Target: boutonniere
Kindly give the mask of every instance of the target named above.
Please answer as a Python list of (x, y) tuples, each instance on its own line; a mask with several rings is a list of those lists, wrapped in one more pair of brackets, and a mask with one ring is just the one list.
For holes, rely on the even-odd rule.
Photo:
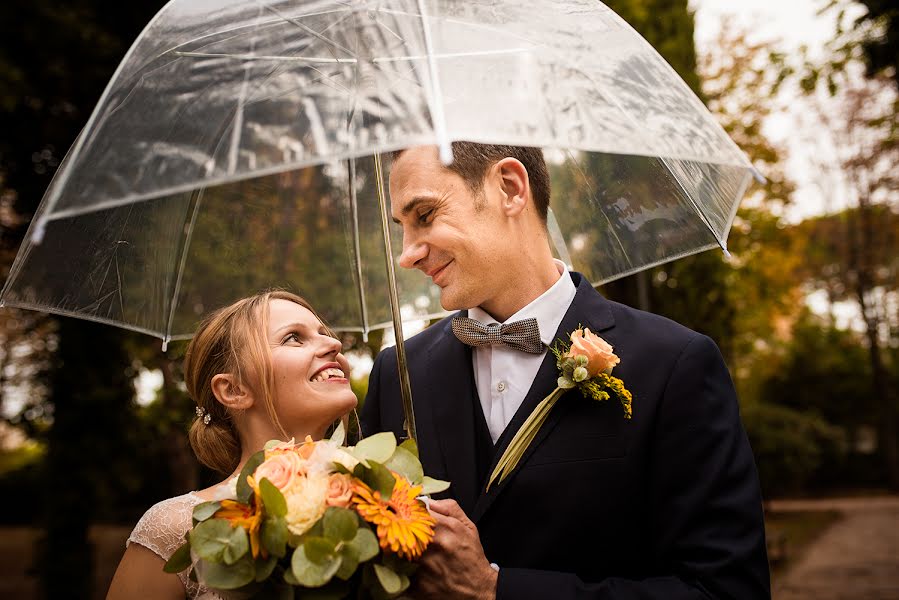
[(622, 380), (611, 375), (613, 369), (621, 361), (612, 351), (612, 346), (590, 330), (579, 327), (570, 334), (570, 343), (559, 339), (550, 349), (555, 356), (559, 375), (556, 388), (551, 394), (541, 401), (515, 435), (501, 457), (488, 481), (487, 490), (496, 481), (502, 482), (508, 474), (512, 472), (542, 426), (558, 399), (568, 390), (576, 387), (585, 398), (601, 401), (615, 398), (622, 404), (625, 420), (632, 417), (632, 394), (625, 388)]

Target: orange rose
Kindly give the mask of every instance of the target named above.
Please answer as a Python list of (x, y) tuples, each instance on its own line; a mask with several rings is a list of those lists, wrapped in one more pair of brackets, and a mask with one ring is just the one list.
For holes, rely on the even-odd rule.
[(577, 329), (571, 333), (571, 348), (564, 356), (574, 358), (579, 355), (585, 356), (588, 362), (585, 367), (590, 378), (594, 377), (604, 371), (608, 372), (621, 361), (612, 351), (612, 346), (600, 337), (593, 333), (588, 329)]
[(276, 487), (283, 492), (292, 486), (297, 476), (305, 471), (304, 463), (295, 452), (278, 452), (267, 459), (259, 465), (255, 471), (254, 476), (255, 481), (261, 481), (262, 478), (266, 478)]
[(342, 473), (331, 473), (328, 479), (327, 500), (328, 506), (345, 508), (349, 507), (352, 496), (352, 481), (350, 476)]

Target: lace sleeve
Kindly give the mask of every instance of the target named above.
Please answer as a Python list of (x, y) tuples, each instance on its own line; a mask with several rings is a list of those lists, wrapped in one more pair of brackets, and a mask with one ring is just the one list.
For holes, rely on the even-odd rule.
[[(174, 551), (184, 543), (184, 535), (191, 526), (193, 508), (203, 500), (192, 494), (186, 494), (159, 502), (146, 511), (132, 531), (126, 543), (126, 547), (133, 543), (146, 547), (166, 561), (170, 558)], [(217, 599), (220, 597), (188, 578), (189, 569), (178, 574), (188, 598)]]
[(146, 511), (136, 525), (126, 542), (126, 546), (132, 543), (137, 543), (149, 549), (159, 556), (164, 560), (168, 560), (177, 548), (184, 544), (184, 535), (190, 527), (193, 507), (201, 501), (190, 493), (159, 502)]

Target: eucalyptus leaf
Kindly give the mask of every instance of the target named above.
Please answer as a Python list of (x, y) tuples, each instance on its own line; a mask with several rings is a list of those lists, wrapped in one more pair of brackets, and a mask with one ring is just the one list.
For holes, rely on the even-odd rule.
[(358, 528), (358, 520), (354, 512), (347, 509), (336, 507), (329, 507), (324, 514), (323, 520), (324, 536), (332, 540), (339, 541), (348, 541), (353, 539)]
[(340, 549), (341, 563), (336, 575), (339, 579), (346, 580), (353, 576), (357, 569), (360, 561), (360, 555), (358, 549), (354, 546), (350, 544), (344, 544)]
[(399, 593), (403, 588), (402, 576), (386, 566), (375, 564), (373, 566), (378, 580), (383, 589), (389, 594), (393, 595)]
[(262, 582), (269, 578), (277, 565), (277, 557), (271, 555), (266, 559), (257, 559), (255, 567), (255, 581)]
[(282, 517), (287, 514), (287, 504), (283, 495), (279, 489), (266, 478), (262, 478), (258, 483), (260, 490), (266, 514), (273, 516)]
[(370, 463), (370, 468), (366, 470), (363, 476), (363, 481), (374, 490), (380, 492), (382, 498), (387, 499), (391, 497), (395, 483), (395, 478), (391, 472), (383, 465), (374, 461)]
[(570, 389), (576, 386), (575, 382), (571, 379), (565, 376), (560, 376), (557, 380), (557, 387), (564, 389)]
[(239, 501), (245, 504), (249, 503), (250, 499), (253, 495), (253, 490), (247, 481), (247, 477), (253, 475), (256, 469), (265, 460), (264, 451), (259, 451), (252, 455), (245, 464), (240, 473), (237, 483), (237, 497)]
[(428, 496), (442, 492), (446, 490), (450, 487), (450, 482), (441, 480), (434, 479), (428, 476), (424, 476), (422, 482), (422, 489), (421, 494)]
[(323, 537), (310, 537), (304, 541), (303, 546), (305, 549), (305, 556), (313, 562), (320, 563), (325, 563), (335, 556), (336, 552), (336, 542)]
[(403, 441), (399, 446), (409, 451), (417, 458), (419, 457), (419, 453), (416, 441), (410, 438)]
[(412, 485), (419, 485), (424, 477), (422, 466), (415, 454), (400, 446), (396, 448), (393, 454), (384, 466), (409, 480)]
[(204, 584), (211, 588), (227, 590), (236, 589), (255, 581), (255, 564), (251, 557), (245, 556), (233, 565), (226, 565), (214, 562), (204, 562), (200, 570), (200, 574)]
[(382, 432), (362, 439), (355, 447), (354, 454), (356, 458), (362, 460), (374, 461), (383, 464), (390, 458), (397, 446), (394, 434), (390, 432)]
[(278, 446), (283, 443), (281, 440), (275, 439), (271, 439), (273, 440), (268, 440), (264, 445), (264, 450), (270, 450)]
[(233, 528), (228, 521), (220, 519), (210, 519), (200, 523), (190, 531), (190, 543), (192, 551), (204, 560), (214, 562), (222, 562), (225, 548), (229, 545)]
[(222, 556), (225, 564), (230, 566), (234, 564), (249, 552), (249, 539), (245, 530), (241, 527), (236, 527), (232, 529), (228, 544), (225, 547)]
[(343, 446), (346, 441), (346, 430), (343, 421), (340, 421), (329, 439), (330, 442), (334, 443), (339, 446)]
[(286, 547), (289, 531), (284, 517), (268, 517), (263, 522), (261, 528), (261, 541), (264, 548), (272, 555), (279, 558), (283, 557), (286, 553)]
[(359, 556), (359, 562), (365, 562), (377, 556), (379, 551), (379, 546), (376, 534), (366, 527), (360, 527), (357, 531), (355, 536), (350, 543), (353, 547), (357, 549)]
[(341, 557), (333, 552), (319, 561), (310, 560), (306, 553), (309, 542), (297, 548), (294, 552), (291, 559), (291, 568), (294, 578), (301, 584), (308, 587), (320, 587), (328, 583), (340, 567)]
[(213, 516), (213, 514), (221, 508), (221, 502), (217, 501), (210, 501), (208, 502), (202, 502), (194, 507), (192, 516), (195, 523), (204, 521)]
[(191, 566), (191, 554), (190, 556), (191, 547), (189, 541), (179, 547), (171, 556), (165, 564), (163, 568), (164, 572), (169, 573), (180, 573)]

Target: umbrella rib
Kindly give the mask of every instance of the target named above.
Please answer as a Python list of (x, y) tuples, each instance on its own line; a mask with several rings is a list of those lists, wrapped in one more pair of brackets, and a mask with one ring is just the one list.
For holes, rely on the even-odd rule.
[(349, 54), (355, 58), (357, 58), (351, 50), (324, 36), (292, 17), (288, 17), (269, 5), (262, 6), (285, 21), (293, 25), (335, 48), (339, 49)]
[(659, 157), (659, 159), (669, 172), (677, 184), (679, 188), (686, 197), (696, 212), (700, 217), (702, 221), (726, 256), (730, 255), (727, 249), (725, 242), (721, 240), (713, 228), (710, 220), (691, 192), (684, 186), (680, 178), (669, 163), (669, 160), (663, 157)]
[(193, 208), (192, 212), (181, 248), (181, 253), (178, 262), (178, 268), (176, 274), (176, 278), (169, 307), (169, 313), (163, 338), (162, 347), (163, 352), (166, 352), (168, 343), (171, 339), (171, 333), (178, 297), (181, 287), (183, 274), (194, 229), (203, 194), (203, 187), (192, 196), (193, 204)]
[(431, 82), (431, 111), (434, 123), (435, 133), (437, 138), (441, 161), (445, 164), (449, 164), (452, 160), (452, 149), (448, 137), (442, 103), (442, 94), (436, 60), (434, 54), (430, 28), (423, 0), (417, 0), (419, 9)]

